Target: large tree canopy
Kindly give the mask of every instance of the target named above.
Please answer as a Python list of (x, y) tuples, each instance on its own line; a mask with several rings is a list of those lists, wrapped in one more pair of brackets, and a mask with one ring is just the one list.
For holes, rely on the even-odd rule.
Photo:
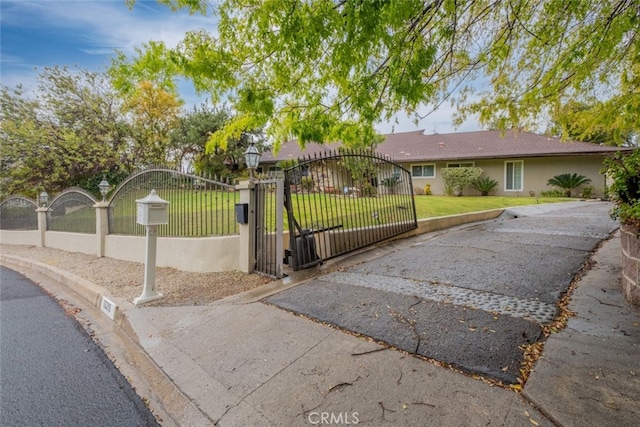
[(458, 107), (457, 121), (476, 113), (482, 123), (496, 123), (503, 128), (536, 124), (539, 119), (571, 99), (602, 106), (608, 127), (621, 120), (638, 127), (638, 79), (640, 63), (640, 7), (635, 0), (274, 0), (223, 0), (212, 10), (206, 0), (158, 0), (174, 8), (184, 7), (213, 16), (211, 30), (190, 31), (174, 50), (155, 43), (148, 45), (128, 68), (122, 55), (112, 65), (122, 73), (156, 73), (158, 81), (166, 80), (167, 72), (191, 79), (199, 91), (210, 93), (214, 102), (229, 99), (237, 113), (234, 120), (212, 137), (211, 144), (223, 144), (229, 136), (238, 135), (245, 127), (265, 127), (276, 145), (295, 136), (301, 142), (339, 140), (352, 144), (374, 141), (374, 125), (381, 120), (392, 120), (399, 111), (421, 117), (421, 112), (451, 101)]
[(565, 138), (598, 144), (609, 145), (622, 145), (629, 146), (634, 145), (636, 136), (639, 130), (630, 123), (623, 123), (620, 119), (624, 119), (620, 113), (612, 118), (616, 121), (608, 123), (607, 110), (602, 104), (588, 105), (570, 100), (565, 104), (551, 111), (551, 117), (546, 133), (555, 136), (560, 136)]
[(178, 123), (170, 133), (170, 151), (174, 153), (180, 164), (190, 164), (198, 175), (213, 177), (220, 180), (224, 180), (236, 178), (246, 170), (244, 163), (244, 153), (251, 143), (255, 143), (259, 150), (265, 150), (262, 131), (260, 129), (244, 131), (238, 138), (234, 138), (228, 141), (225, 148), (219, 147), (214, 147), (210, 150), (206, 149), (207, 142), (212, 134), (224, 127), (225, 123), (232, 119), (230, 112), (224, 108), (212, 108), (203, 104), (184, 114), (183, 114)]
[(54, 67), (44, 69), (38, 78), (39, 82), (37, 97), (31, 98), (19, 88), (11, 89), (0, 85), (0, 137), (2, 141), (2, 151), (0, 167), (0, 196), (18, 193), (34, 196), (44, 189), (55, 192), (70, 186), (79, 186), (97, 191), (97, 184), (104, 173), (112, 177), (128, 171), (131, 166), (131, 160), (127, 152), (129, 137), (129, 128), (121, 111), (121, 102), (102, 74)]

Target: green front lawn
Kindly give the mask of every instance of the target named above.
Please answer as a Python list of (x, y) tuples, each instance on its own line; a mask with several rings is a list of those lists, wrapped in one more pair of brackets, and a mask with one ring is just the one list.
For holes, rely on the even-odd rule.
[(487, 196), (463, 196), (459, 197), (451, 196), (430, 196), (415, 196), (415, 200), (417, 215), (418, 219), (428, 218), (495, 209), (536, 204), (564, 202), (569, 201), (575, 201), (578, 199), (550, 197), (543, 198), (527, 197), (509, 197)]
[[(351, 198), (316, 193), (308, 194), (292, 194), (292, 204), (296, 218), (303, 228), (340, 226), (347, 229), (408, 220), (411, 215), (409, 210), (410, 202), (409, 196), (391, 196)], [(200, 192), (187, 192), (167, 195), (167, 199), (171, 201), (169, 208), (169, 225), (160, 227), (159, 235), (203, 236), (233, 234), (238, 231), (233, 210), (238, 198), (238, 192), (219, 194), (214, 192), (206, 193), (206, 197)], [(556, 198), (473, 196), (452, 197), (446, 196), (414, 196), (418, 219), (443, 216), (530, 204), (564, 202), (578, 199)], [(136, 224), (136, 215), (135, 196), (118, 201), (111, 218), (112, 234), (144, 234), (144, 227)], [(276, 197), (272, 194), (267, 194), (265, 212), (267, 217), (264, 224), (267, 230), (275, 230), (274, 205)], [(284, 228), (289, 229), (285, 212)], [(78, 220), (72, 214), (69, 219)]]

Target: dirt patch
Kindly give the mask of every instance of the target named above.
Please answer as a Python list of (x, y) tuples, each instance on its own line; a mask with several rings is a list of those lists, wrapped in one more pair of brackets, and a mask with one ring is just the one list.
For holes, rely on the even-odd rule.
[[(110, 295), (131, 301), (142, 293), (144, 278), (144, 264), (107, 258), (99, 258), (87, 254), (40, 247), (2, 244), (0, 250), (3, 254), (16, 256), (29, 259), (53, 266), (86, 279), (106, 289)], [(156, 270), (156, 290), (164, 295), (164, 298), (145, 304), (149, 306), (170, 306), (205, 305), (229, 296), (261, 286), (273, 280), (256, 274), (249, 274), (238, 271), (207, 273), (194, 273), (159, 266)]]

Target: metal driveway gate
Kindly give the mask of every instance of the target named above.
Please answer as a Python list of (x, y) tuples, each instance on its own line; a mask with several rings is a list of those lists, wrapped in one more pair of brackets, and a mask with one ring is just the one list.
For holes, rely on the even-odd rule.
[(295, 270), (308, 268), (333, 258), (417, 228), (417, 220), (410, 172), (386, 157), (371, 151), (342, 150), (321, 155), (299, 159), (296, 165), (284, 170), (284, 201), (287, 213), (289, 234), (289, 248), (286, 252), (287, 263)]
[(276, 278), (283, 278), (283, 211), (284, 206), (283, 183), (282, 179), (254, 181), (254, 215), (255, 237), (254, 245), (255, 253), (255, 272)]

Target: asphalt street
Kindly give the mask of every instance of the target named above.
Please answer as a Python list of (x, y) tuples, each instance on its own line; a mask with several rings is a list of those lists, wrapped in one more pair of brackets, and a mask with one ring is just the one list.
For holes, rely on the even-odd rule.
[(581, 205), (548, 212), (544, 207), (508, 210), (502, 219), (464, 227), (439, 235), (419, 236), (408, 240), (395, 252), (320, 277), (268, 298), (266, 302), (361, 335), (367, 336), (396, 348), (442, 362), (472, 374), (477, 374), (509, 384), (517, 383), (524, 356), (522, 347), (543, 339), (542, 326), (554, 321), (557, 314), (557, 304), (598, 244), (616, 229), (616, 224), (608, 215), (609, 204), (586, 201)]
[(0, 425), (5, 427), (14, 426), (154, 426), (159, 425), (149, 410), (127, 381), (86, 332), (55, 300), (30, 280), (8, 268), (0, 267)]

